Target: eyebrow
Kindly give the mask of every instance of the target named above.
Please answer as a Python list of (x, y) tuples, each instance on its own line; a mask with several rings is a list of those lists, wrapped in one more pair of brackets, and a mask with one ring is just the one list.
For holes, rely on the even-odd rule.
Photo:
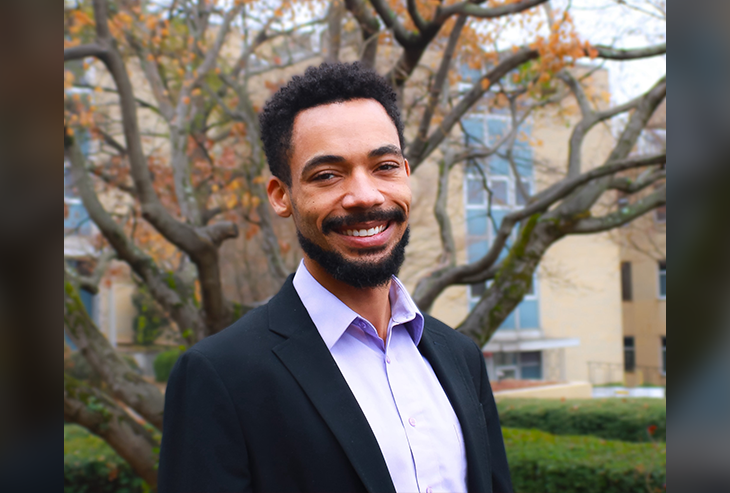
[(368, 156), (369, 158), (380, 157), (391, 154), (402, 158), (402, 152), (400, 148), (394, 145), (390, 144), (391, 145), (386, 145), (371, 151)]
[[(314, 168), (322, 164), (336, 164), (346, 161), (346, 157), (335, 155), (320, 155), (322, 156), (317, 156), (306, 162), (302, 170), (301, 176), (305, 176)], [(368, 158), (375, 158), (387, 155), (395, 155), (402, 158), (402, 150), (397, 146), (390, 144), (389, 145), (385, 145), (373, 150), (368, 153)]]

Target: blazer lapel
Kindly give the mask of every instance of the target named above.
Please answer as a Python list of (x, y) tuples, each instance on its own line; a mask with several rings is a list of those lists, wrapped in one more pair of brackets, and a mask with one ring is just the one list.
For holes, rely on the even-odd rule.
[(280, 291), (268, 304), (270, 330), (288, 338), (272, 350), (294, 377), (338, 440), (368, 491), (372, 493), (395, 493), (395, 489), (377, 441), (360, 407), (295, 290), (290, 276)]
[(467, 469), (468, 473), (467, 484), (469, 492), (491, 492), (492, 488), (488, 438), (486, 423), (482, 406), (475, 394), (471, 378), (465, 365), (457, 361), (454, 348), (450, 347), (447, 339), (433, 330), (429, 330), (429, 320), (426, 316), (424, 332), (419, 345), (419, 350), (430, 363), (444, 390), (459, 420), (464, 438), (467, 460)]

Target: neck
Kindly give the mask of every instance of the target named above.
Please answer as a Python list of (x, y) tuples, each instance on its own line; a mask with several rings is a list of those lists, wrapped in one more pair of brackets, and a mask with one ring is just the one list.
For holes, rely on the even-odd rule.
[(304, 262), (310, 274), (323, 286), (347, 306), (363, 318), (369, 321), (375, 328), (380, 338), (386, 340), (388, 326), (391, 316), (391, 310), (389, 298), (391, 280), (385, 285), (372, 288), (357, 288), (336, 279), (329, 274), (316, 262), (305, 256)]

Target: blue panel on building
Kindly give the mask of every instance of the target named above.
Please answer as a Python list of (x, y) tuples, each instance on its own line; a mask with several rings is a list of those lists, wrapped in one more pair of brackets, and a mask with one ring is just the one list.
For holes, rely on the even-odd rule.
[(487, 232), (487, 223), (488, 219), (485, 210), (480, 210), (470, 209), (466, 211), (467, 213), (467, 233), (471, 236), (486, 236)]
[(481, 241), (477, 241), (469, 244), (467, 248), (467, 261), (471, 263), (476, 261), (483, 257), (487, 253), (488, 249), (488, 243), (485, 239)]
[(542, 380), (542, 371), (541, 366), (522, 366), (521, 369), (521, 379), (527, 379)]
[(511, 330), (516, 328), (516, 324), (515, 313), (514, 310), (504, 321), (500, 326), (500, 329), (505, 330)]
[(496, 155), (492, 155), (489, 159), (489, 171), (490, 175), (497, 176), (505, 176), (509, 174), (509, 162), (504, 158)]
[(483, 142), (484, 138), (484, 124), (483, 119), (479, 118), (466, 118), (462, 120), (462, 124), (467, 136), (479, 143)]
[(523, 300), (518, 307), (519, 313), (520, 327), (521, 329), (540, 328), (539, 319), (538, 300)]
[(87, 212), (83, 205), (79, 203), (67, 203), (68, 211), (68, 217), (64, 218), (64, 231), (69, 232), (74, 231), (81, 235), (87, 235), (91, 234), (91, 222)]

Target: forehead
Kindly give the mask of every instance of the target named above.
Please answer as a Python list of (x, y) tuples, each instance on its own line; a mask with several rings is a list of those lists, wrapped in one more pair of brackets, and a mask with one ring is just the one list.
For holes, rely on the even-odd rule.
[(400, 148), (400, 143), (396, 127), (381, 104), (371, 99), (357, 99), (349, 101), (334, 103), (310, 108), (299, 113), (295, 118), (292, 133), (292, 169), (294, 173), (305, 161), (319, 154), (339, 155), (349, 159), (368, 153), (374, 149), (387, 145), (394, 145)]

